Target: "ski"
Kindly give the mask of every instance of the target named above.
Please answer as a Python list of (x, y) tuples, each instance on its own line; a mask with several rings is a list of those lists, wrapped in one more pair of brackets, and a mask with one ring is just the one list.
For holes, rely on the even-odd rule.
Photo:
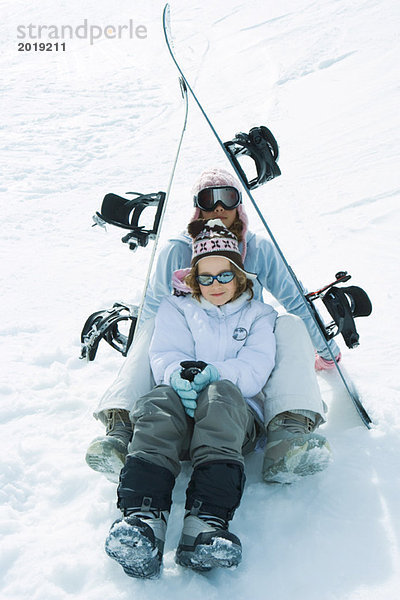
[[(181, 76), (179, 82), (184, 105), (184, 115), (182, 127), (173, 164), (171, 170), (166, 192), (143, 194), (127, 192), (135, 197), (127, 199), (115, 194), (108, 194), (104, 197), (101, 210), (93, 216), (94, 226), (98, 225), (105, 228), (107, 223), (130, 231), (122, 238), (122, 242), (127, 244), (130, 249), (134, 251), (140, 246), (145, 247), (149, 240), (154, 240), (153, 247), (147, 271), (140, 303), (136, 306), (120, 302), (115, 303), (112, 308), (96, 312), (89, 316), (85, 323), (81, 333), (81, 353), (80, 358), (89, 361), (94, 361), (101, 338), (116, 350), (126, 356), (134, 338), (134, 334), (138, 330), (159, 240), (162, 225), (179, 157), (188, 119), (188, 96), (185, 82)], [(151, 229), (146, 229), (138, 223), (144, 209), (149, 206), (157, 207), (153, 225)], [(128, 336), (119, 330), (119, 324), (123, 321), (130, 321)]]
[(244, 175), (243, 170), (238, 167), (238, 163), (233, 153), (229, 151), (229, 143), (224, 143), (215, 129), (213, 125), (185, 75), (176, 57), (174, 51), (170, 21), (170, 5), (166, 4), (163, 11), (163, 30), (166, 44), (171, 57), (180, 75), (192, 97), (199, 109), (225, 155), (234, 170), (255, 210), (285, 266), (313, 320), (320, 331), (330, 355), (331, 359), (334, 363), (340, 378), (364, 425), (369, 429), (372, 425), (372, 421), (363, 405), (357, 392), (354, 386), (345, 376), (333, 353), (330, 348), (324, 332), (316, 315), (313, 305), (307, 300), (302, 287), (294, 272), (288, 263), (275, 237), (272, 232), (251, 192), (249, 183)]

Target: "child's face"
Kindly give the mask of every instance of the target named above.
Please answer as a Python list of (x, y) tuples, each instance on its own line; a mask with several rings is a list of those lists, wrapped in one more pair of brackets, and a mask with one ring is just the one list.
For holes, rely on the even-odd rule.
[[(215, 280), (210, 286), (199, 285), (202, 296), (211, 303), (217, 306), (222, 306), (232, 299), (236, 291), (237, 285), (237, 281), (235, 276), (229, 283), (222, 284)], [(198, 264), (198, 274), (217, 275), (226, 271), (232, 271), (233, 269), (232, 263), (227, 258), (216, 256), (209, 256), (201, 259)]]

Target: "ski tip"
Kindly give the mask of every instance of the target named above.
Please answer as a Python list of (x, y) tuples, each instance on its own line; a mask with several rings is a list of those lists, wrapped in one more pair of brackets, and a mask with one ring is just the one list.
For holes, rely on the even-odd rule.
[(168, 3), (166, 3), (163, 10), (163, 19), (164, 23), (169, 22), (170, 18), (170, 4)]
[(171, 27), (170, 6), (168, 2), (164, 7), (162, 20), (163, 22), (163, 28), (164, 34), (168, 47), (170, 48), (172, 43), (171, 40), (172, 39), (171, 32)]

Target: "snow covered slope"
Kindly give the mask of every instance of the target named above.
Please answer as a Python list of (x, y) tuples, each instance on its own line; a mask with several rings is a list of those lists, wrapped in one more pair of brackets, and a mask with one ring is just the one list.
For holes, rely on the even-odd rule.
[[(88, 469), (83, 458), (88, 442), (103, 430), (91, 416), (98, 399), (125, 360), (103, 344), (94, 364), (80, 362), (79, 332), (87, 315), (118, 300), (138, 301), (144, 276), (147, 249), (132, 255), (120, 241), (120, 231), (91, 229), (91, 219), (106, 192), (165, 190), (183, 114), (177, 77), (163, 42), (161, 27), (162, 1), (91, 0), (30, 3), (1, 0), (1, 195), (1, 406), (1, 597), (9, 600), (120, 599), (208, 599), (395, 600), (400, 586), (400, 419), (398, 405), (399, 208), (398, 119), (399, 4), (393, 0), (310, 0), (196, 1), (172, 0), (171, 8), (178, 55), (223, 140), (260, 123), (270, 127), (280, 143), (282, 176), (254, 193), (297, 275), (310, 290), (329, 281), (337, 270), (346, 268), (370, 295), (375, 310), (370, 318), (357, 321), (362, 345), (352, 352), (343, 347), (343, 363), (351, 373), (375, 425), (371, 432), (357, 423), (348, 407), (333, 403), (326, 430), (336, 458), (328, 471), (290, 487), (266, 486), (259, 479), (260, 455), (248, 460), (248, 486), (232, 527), (244, 544), (244, 561), (236, 571), (200, 575), (176, 567), (173, 557), (180, 530), (187, 470), (178, 479), (162, 578), (156, 582), (131, 581), (103, 552), (104, 539), (117, 512), (114, 486)], [(193, 180), (204, 167), (227, 164), (193, 105), (162, 238), (183, 228), (191, 214), (190, 188)], [(18, 51), (18, 43), (65, 42), (65, 51)], [(46, 38), (64, 25), (65, 39)], [(21, 33), (37, 35), (41, 24), (43, 39), (18, 38)], [(254, 213), (249, 209), (252, 229), (262, 232)], [(91, 42), (84, 34), (87, 30), (103, 34)]]

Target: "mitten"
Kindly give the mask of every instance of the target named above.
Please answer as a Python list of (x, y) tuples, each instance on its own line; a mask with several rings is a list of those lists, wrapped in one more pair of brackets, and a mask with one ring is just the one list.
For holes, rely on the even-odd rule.
[(187, 415), (193, 418), (197, 407), (197, 401), (183, 398), (181, 398), (181, 401)]
[(219, 380), (220, 376), (218, 370), (214, 365), (208, 364), (202, 371), (196, 374), (193, 380), (192, 387), (197, 392), (201, 392), (209, 384)]
[[(324, 358), (316, 353), (315, 358), (315, 371), (329, 370), (333, 369), (335, 366), (335, 364), (333, 360), (329, 360)], [(337, 357), (335, 357), (335, 358), (338, 363), (341, 359), (341, 354), (340, 351)]]
[(196, 399), (198, 394), (192, 387), (192, 383), (186, 379), (181, 378), (181, 369), (176, 369), (172, 374), (170, 378), (170, 385), (179, 396), (187, 414), (192, 417), (194, 416), (194, 410), (196, 409), (197, 405)]

